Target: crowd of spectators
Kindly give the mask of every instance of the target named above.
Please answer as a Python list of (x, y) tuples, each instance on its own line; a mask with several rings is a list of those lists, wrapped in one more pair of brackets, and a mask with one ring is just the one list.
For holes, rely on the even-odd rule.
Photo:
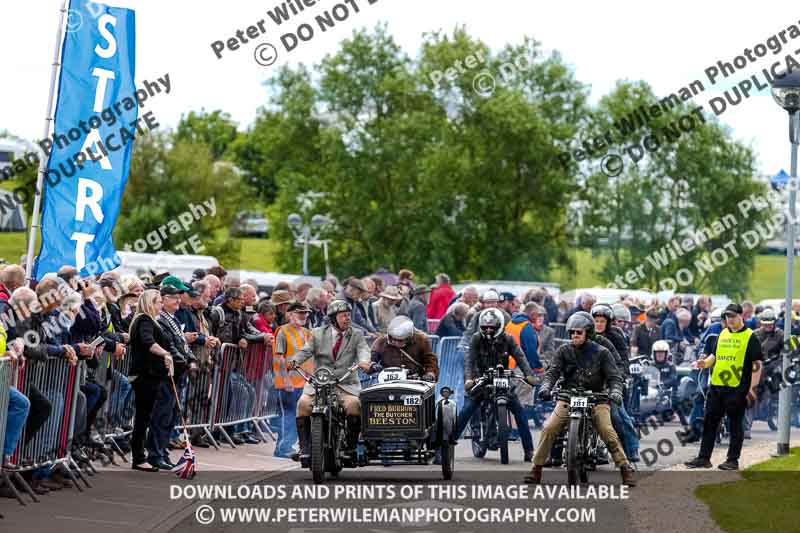
[[(116, 443), (133, 454), (132, 468), (150, 472), (174, 468), (169, 451), (185, 445), (175, 427), (180, 425), (175, 394), (183, 401), (190, 376), (213, 369), (221, 346), (228, 343), (244, 350), (257, 345), (271, 346), (276, 363), (274, 380), (281, 416), (268, 427), (249, 422), (233, 425), (229, 436), (234, 444), (257, 444), (261, 432), (271, 430), (280, 436), (275, 456), (289, 457), (298, 435), (291, 423), (302, 383), (298, 377), (282, 374), (283, 366), (277, 363), (301, 348), (311, 329), (327, 324), (326, 308), (333, 299), (345, 300), (351, 307), (353, 326), (378, 339), (395, 316), (409, 316), (417, 330), (443, 337), (461, 337), (463, 345), (477, 329), (478, 312), (491, 307), (502, 310), (506, 325), (514, 328), (532, 369), (546, 368), (556, 349), (555, 340), (565, 334), (557, 328), (575, 311), (590, 311), (597, 299), (588, 292), (579, 295), (575, 302), (557, 302), (545, 288), (534, 288), (522, 294), (468, 287), (456, 292), (444, 272), (436, 276), (432, 286), (417, 283), (413, 272), (404, 268), (396, 275), (384, 270), (364, 278), (328, 276), (318, 284), (281, 282), (272, 287), (261, 287), (256, 280), (232, 278), (221, 266), (195, 271), (190, 281), (166, 273), (135, 276), (110, 272), (83, 279), (74, 267), (65, 266), (28, 287), (23, 267), (15, 265), (0, 266), (0, 354), (18, 364), (36, 364), (58, 358), (73, 366), (84, 360), (89, 372), (78, 393), (71, 455), (82, 468), (108, 446), (97, 427), (98, 412), (112, 404), (104, 432), (122, 436)], [(656, 340), (666, 340), (675, 353), (701, 347), (713, 314), (710, 297), (674, 297), (662, 305), (623, 297), (614, 307), (616, 322), (629, 335), (631, 355), (649, 354)], [(61, 420), (65, 407), (62, 390), (40, 390), (31, 383), (22, 390), (11, 388), (2, 461), (3, 471), (19, 471), (35, 492), (43, 494), (70, 484), (63, 472), (12, 462), (13, 452), (33, 439), (48, 420)], [(230, 377), (232, 395), (252, 407), (257, 391), (236, 371)], [(97, 372), (100, 353), (117, 360), (130, 357), (129, 373)], [(745, 324), (755, 329), (759, 310), (750, 302), (743, 302)], [(193, 446), (208, 447), (208, 436), (193, 430), (190, 435)], [(797, 309), (792, 310), (791, 329), (800, 329)], [(0, 495), (11, 496), (10, 487), (0, 487)], [(782, 328), (782, 312), (777, 323)]]

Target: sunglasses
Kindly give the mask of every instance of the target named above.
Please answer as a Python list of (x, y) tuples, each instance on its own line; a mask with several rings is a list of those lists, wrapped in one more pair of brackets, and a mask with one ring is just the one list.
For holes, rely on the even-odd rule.
[(583, 334), (584, 332), (584, 330), (569, 330), (568, 332), (569, 336), (579, 336)]

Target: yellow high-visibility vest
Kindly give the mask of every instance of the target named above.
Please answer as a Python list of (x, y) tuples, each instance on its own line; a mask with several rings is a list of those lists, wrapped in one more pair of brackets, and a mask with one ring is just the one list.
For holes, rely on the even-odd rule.
[(717, 386), (724, 386), (734, 388), (738, 387), (741, 381), (747, 348), (753, 332), (749, 327), (734, 333), (726, 328), (719, 334), (715, 356), (715, 362), (712, 375), (711, 384)]

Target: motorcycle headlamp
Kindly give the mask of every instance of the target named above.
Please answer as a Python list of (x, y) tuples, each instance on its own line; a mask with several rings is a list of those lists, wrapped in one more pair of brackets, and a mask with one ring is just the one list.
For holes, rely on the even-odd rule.
[(321, 385), (325, 385), (333, 382), (334, 378), (333, 372), (329, 369), (325, 367), (321, 367), (315, 371), (315, 378)]

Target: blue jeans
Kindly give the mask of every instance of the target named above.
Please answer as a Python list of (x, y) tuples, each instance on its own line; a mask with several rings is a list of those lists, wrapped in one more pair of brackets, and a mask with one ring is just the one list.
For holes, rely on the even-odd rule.
[(3, 451), (4, 455), (11, 455), (15, 450), (30, 410), (30, 402), (28, 398), (14, 388), (10, 388), (10, 395)]
[[(524, 450), (533, 450), (533, 440), (528, 424), (528, 420), (518, 399), (516, 396), (511, 395), (508, 399), (508, 408), (512, 413), (515, 419), (520, 435), (521, 440)], [(486, 400), (482, 398), (472, 398), (469, 394), (465, 394), (464, 405), (458, 416), (457, 431), (457, 438), (460, 438), (464, 430), (472, 417)]]
[[(702, 435), (704, 422), (705, 402), (705, 398), (701, 391), (707, 391), (707, 387), (705, 385), (706, 380), (704, 379), (698, 383), (697, 390), (694, 395), (691, 413), (689, 419), (689, 424), (693, 433), (698, 436)], [(698, 382), (699, 370), (694, 370), (690, 376)]]
[(611, 413), (612, 425), (620, 438), (626, 457), (630, 458), (638, 454), (639, 444), (637, 433), (632, 420), (625, 408), (624, 403), (619, 406), (611, 402)]
[(277, 456), (287, 456), (293, 453), (293, 447), (298, 438), (296, 427), (296, 406), (304, 388), (300, 387), (292, 390), (278, 390), (279, 396), (278, 395), (279, 406), (279, 436), (274, 454)]

